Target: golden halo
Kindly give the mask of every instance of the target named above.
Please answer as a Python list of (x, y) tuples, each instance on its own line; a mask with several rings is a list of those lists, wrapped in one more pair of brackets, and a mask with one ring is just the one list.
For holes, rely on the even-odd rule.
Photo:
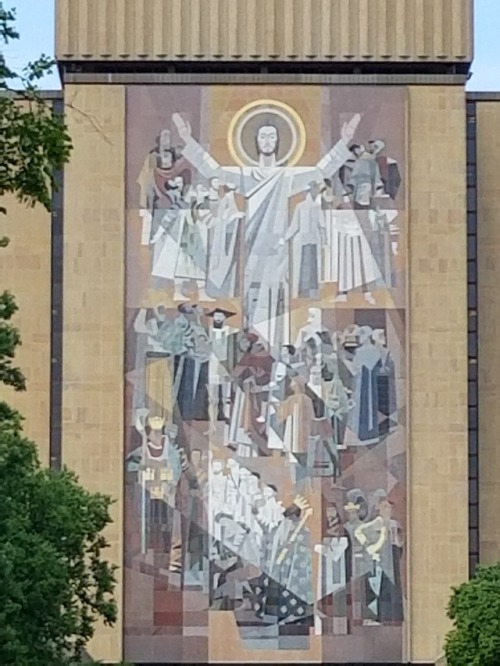
[(262, 99), (250, 103), (239, 110), (232, 120), (228, 132), (228, 147), (234, 161), (240, 166), (258, 166), (259, 161), (255, 144), (256, 130), (264, 123), (272, 123), (278, 127), (280, 135), (280, 146), (276, 162), (277, 166), (293, 166), (297, 164), (303, 155), (306, 145), (306, 130), (301, 117), (292, 107), (280, 101), (267, 99)]

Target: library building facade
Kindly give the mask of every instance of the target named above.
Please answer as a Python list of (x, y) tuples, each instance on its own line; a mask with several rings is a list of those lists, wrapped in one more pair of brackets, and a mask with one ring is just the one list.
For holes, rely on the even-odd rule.
[(206, 663), (440, 664), (450, 623), (445, 612), (452, 587), (467, 580), (479, 565), (500, 560), (500, 451), (497, 444), (500, 421), (500, 253), (500, 95), (465, 92), (473, 58), (473, 0), (57, 0), (56, 50), (63, 91), (43, 93), (56, 112), (64, 114), (74, 146), (70, 163), (58, 175), (52, 213), (11, 204), (5, 226), (12, 244), (3, 252), (0, 276), (20, 301), (17, 321), (24, 341), (18, 359), (28, 378), (28, 391), (13, 401), (26, 417), (25, 431), (38, 444), (42, 464), (73, 469), (84, 486), (113, 496), (108, 558), (117, 565), (119, 620), (113, 627), (99, 626), (87, 650), (91, 659), (140, 665)]

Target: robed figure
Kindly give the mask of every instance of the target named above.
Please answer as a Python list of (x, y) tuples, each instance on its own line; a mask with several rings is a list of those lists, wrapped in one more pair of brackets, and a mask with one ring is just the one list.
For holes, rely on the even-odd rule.
[(190, 124), (177, 113), (172, 117), (181, 138), (185, 143), (181, 154), (204, 178), (211, 179), (217, 176), (223, 184), (232, 184), (237, 193), (246, 198), (246, 213), (244, 243), (245, 250), (243, 291), (247, 298), (244, 326), (260, 334), (273, 350), (288, 334), (289, 294), (285, 287), (288, 271), (288, 248), (279, 242), (284, 237), (289, 225), (289, 206), (290, 198), (307, 190), (311, 181), (320, 182), (338, 171), (352, 155), (348, 148), (360, 121), (360, 116), (356, 115), (343, 126), (340, 141), (313, 167), (296, 167), (278, 166), (277, 160), (280, 138), (278, 127), (265, 121), (257, 130), (255, 139), (259, 162), (256, 166), (221, 166), (192, 136)]

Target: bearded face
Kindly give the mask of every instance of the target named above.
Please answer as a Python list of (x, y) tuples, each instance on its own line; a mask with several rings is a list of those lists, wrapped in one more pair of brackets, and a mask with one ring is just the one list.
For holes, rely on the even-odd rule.
[(259, 154), (267, 157), (276, 154), (278, 150), (279, 138), (277, 128), (271, 125), (267, 126), (267, 125), (260, 128), (257, 135), (257, 149)]

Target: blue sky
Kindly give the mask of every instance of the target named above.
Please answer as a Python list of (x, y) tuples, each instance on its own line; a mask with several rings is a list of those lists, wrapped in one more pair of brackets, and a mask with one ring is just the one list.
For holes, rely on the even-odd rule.
[[(22, 38), (8, 47), (6, 51), (11, 67), (21, 70), (27, 61), (34, 60), (41, 52), (52, 55), (54, 38), (54, 0), (3, 0), (6, 7), (17, 6), (18, 18), (17, 26)], [(475, 52), (475, 59), (472, 69), (473, 75), (468, 85), (468, 90), (500, 91), (500, 0), (475, 0), (476, 9), (475, 26), (476, 35)], [(54, 73), (43, 81), (43, 88), (53, 89), (60, 87), (58, 75)]]

